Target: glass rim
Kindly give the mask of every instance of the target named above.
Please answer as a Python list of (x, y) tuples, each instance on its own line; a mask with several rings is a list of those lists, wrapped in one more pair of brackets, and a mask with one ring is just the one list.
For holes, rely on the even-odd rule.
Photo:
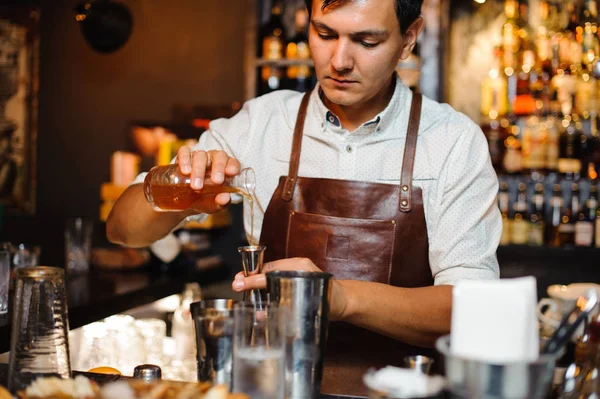
[(276, 309), (285, 308), (285, 306), (281, 306), (278, 302), (272, 301), (264, 301), (260, 304), (251, 303), (251, 302), (241, 301), (234, 303), (233, 310), (243, 310), (247, 309), (251, 310), (262, 311), (272, 309)]
[(190, 303), (190, 311), (193, 317), (196, 317), (202, 314), (202, 312), (207, 310), (219, 312), (231, 312), (236, 304), (240, 302), (232, 299), (212, 299), (208, 300), (203, 300)]
[(317, 279), (329, 279), (333, 278), (333, 274), (321, 271), (291, 270), (274, 270), (269, 272), (265, 273), (266, 279), (273, 278), (286, 278), (295, 279), (293, 278), (304, 279), (308, 278)]
[(16, 278), (30, 278), (53, 277), (64, 277), (64, 270), (63, 268), (47, 266), (35, 266), (31, 267), (24, 267), (16, 269)]
[(558, 354), (546, 354), (540, 355), (536, 360), (530, 361), (511, 361), (504, 363), (486, 362), (476, 359), (466, 358), (468, 357), (454, 355), (451, 351), (451, 335), (447, 334), (438, 338), (436, 341), (435, 346), (438, 352), (448, 359), (458, 360), (459, 361), (474, 365), (508, 367), (516, 365), (539, 366), (545, 366), (556, 361), (558, 357)]

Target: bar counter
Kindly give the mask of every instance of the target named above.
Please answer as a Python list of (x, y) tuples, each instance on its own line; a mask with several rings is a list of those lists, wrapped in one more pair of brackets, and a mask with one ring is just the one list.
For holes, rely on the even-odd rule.
[[(124, 377), (116, 375), (112, 375), (91, 373), (84, 372), (74, 371), (72, 376), (82, 375), (92, 380), (102, 384), (115, 381), (121, 379), (130, 379), (130, 377)], [(8, 379), (8, 365), (4, 363), (0, 363), (0, 385), (6, 386)], [(359, 396), (343, 396), (322, 394), (319, 399), (362, 399), (367, 397)]]
[[(181, 293), (186, 282), (197, 282), (202, 286), (228, 279), (229, 272), (223, 264), (216, 264), (209, 269), (201, 271), (195, 270), (187, 264), (172, 264), (164, 271), (159, 262), (155, 260), (145, 266), (143, 270), (122, 272), (99, 271), (92, 268), (87, 275), (66, 278), (69, 324), (71, 330), (116, 314), (124, 312), (133, 308), (153, 302), (171, 295)], [(0, 353), (8, 352), (10, 348), (11, 322), (10, 304), (12, 300), (12, 291), (9, 301), (9, 313), (0, 317)]]

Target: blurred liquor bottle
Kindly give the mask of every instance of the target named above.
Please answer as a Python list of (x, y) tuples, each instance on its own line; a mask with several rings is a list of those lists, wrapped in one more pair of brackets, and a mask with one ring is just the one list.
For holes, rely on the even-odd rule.
[(582, 129), (582, 125), (577, 114), (573, 112), (575, 95), (571, 92), (569, 96), (570, 101), (563, 103), (563, 113), (562, 128), (559, 140), (559, 150), (558, 171), (564, 177), (569, 180), (576, 180), (580, 177), (581, 171), (581, 146), (584, 133)]
[(296, 33), (287, 45), (286, 50), (286, 58), (291, 61), (295, 61), (298, 63), (290, 65), (287, 69), (287, 88), (301, 92), (305, 92), (312, 87), (312, 71), (309, 62), (311, 58), (308, 43), (308, 37), (307, 33), (308, 25), (308, 14), (306, 8), (302, 7), (297, 10), (295, 16), (295, 21)]
[(584, 205), (578, 214), (575, 226), (575, 246), (591, 247), (594, 243), (594, 229), (596, 222), (596, 213), (598, 209), (597, 192), (597, 187), (591, 184), (589, 196)]
[(500, 240), (500, 245), (509, 245), (511, 241), (510, 239), (511, 221), (509, 218), (510, 211), (509, 206), (509, 200), (508, 183), (505, 181), (500, 181), (500, 189), (497, 197), (498, 203), (502, 218), (502, 232)]
[(511, 224), (511, 244), (524, 245), (528, 243), (530, 231), (530, 221), (528, 213), (526, 184), (521, 181), (518, 185), (518, 190), (517, 199), (514, 205), (514, 215)]
[(541, 246), (544, 244), (545, 228), (545, 211), (544, 188), (542, 183), (535, 183), (534, 193), (532, 199), (532, 208), (530, 216), (530, 231), (528, 243), (532, 246)]
[(575, 243), (575, 225), (580, 206), (579, 203), (579, 187), (577, 183), (573, 183), (571, 186), (571, 200), (564, 208), (561, 218), (561, 222), (559, 228), (560, 246), (573, 246)]
[(562, 210), (564, 201), (560, 184), (554, 184), (550, 205), (550, 216), (548, 226), (546, 230), (546, 243), (551, 246), (556, 247), (560, 247), (561, 243), (559, 234), (559, 230), (561, 223)]
[(482, 96), (481, 106), (482, 120), (481, 127), (487, 139), (491, 157), (492, 164), (497, 171), (502, 170), (505, 151), (505, 141), (508, 135), (508, 130), (509, 122), (505, 117), (507, 110), (507, 93), (506, 80), (501, 68), (502, 58), (502, 52), (501, 47), (496, 47), (494, 51), (494, 63), (487, 76), (482, 83)]
[[(286, 39), (285, 29), (282, 20), (282, 0), (275, 0), (271, 12), (270, 20), (261, 28), (260, 37), (262, 48), (262, 58), (266, 61), (272, 61), (276, 62), (283, 59)], [(264, 94), (282, 88), (284, 73), (283, 67), (273, 64), (266, 64), (261, 69), (261, 77), (260, 94)]]

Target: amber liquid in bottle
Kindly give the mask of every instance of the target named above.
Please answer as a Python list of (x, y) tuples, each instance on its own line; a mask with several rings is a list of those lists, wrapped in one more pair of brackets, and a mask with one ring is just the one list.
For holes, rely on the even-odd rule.
[(178, 170), (176, 165), (171, 165), (153, 168), (146, 177), (144, 184), (144, 191), (146, 198), (157, 212), (173, 212), (182, 211), (190, 209), (196, 209), (196, 204), (207, 196), (215, 196), (221, 193), (241, 194), (250, 207), (250, 236), (254, 237), (254, 200), (253, 196), (254, 188), (254, 172), (249, 168), (241, 171), (251, 183), (245, 185), (232, 183), (232, 180), (225, 179), (224, 184), (213, 184), (210, 180), (208, 176), (205, 176), (204, 186), (198, 190), (193, 189), (190, 185), (189, 176), (182, 175)]

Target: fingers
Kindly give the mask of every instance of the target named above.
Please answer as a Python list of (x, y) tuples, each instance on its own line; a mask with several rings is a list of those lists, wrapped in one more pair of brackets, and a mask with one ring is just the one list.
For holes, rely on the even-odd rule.
[(211, 177), (212, 182), (216, 184), (222, 184), (224, 180), (225, 174), (225, 169), (229, 160), (229, 156), (223, 151), (210, 151), (210, 158), (212, 162)]
[(191, 187), (196, 190), (202, 189), (204, 182), (205, 174), (209, 160), (208, 154), (204, 151), (196, 151), (192, 153), (192, 164), (191, 183)]
[(265, 274), (274, 271), (289, 271), (300, 270), (312, 272), (319, 272), (321, 271), (309, 258), (288, 258), (265, 263), (263, 264), (262, 273), (246, 277), (242, 272), (237, 273), (232, 284), (232, 289), (237, 292), (255, 289), (264, 289), (266, 286), (266, 278)]
[(177, 159), (181, 172), (186, 175), (191, 173), (191, 149), (187, 146), (182, 146), (178, 151), (177, 155)]
[(240, 171), (241, 167), (240, 163), (237, 159), (233, 158), (229, 158), (227, 162), (227, 164), (225, 170), (226, 175), (230, 176), (234, 176), (238, 174)]
[(266, 277), (263, 273), (251, 276), (245, 277), (241, 276), (241, 278), (236, 277), (232, 284), (232, 289), (237, 292), (248, 290), (261, 289), (266, 289)]

